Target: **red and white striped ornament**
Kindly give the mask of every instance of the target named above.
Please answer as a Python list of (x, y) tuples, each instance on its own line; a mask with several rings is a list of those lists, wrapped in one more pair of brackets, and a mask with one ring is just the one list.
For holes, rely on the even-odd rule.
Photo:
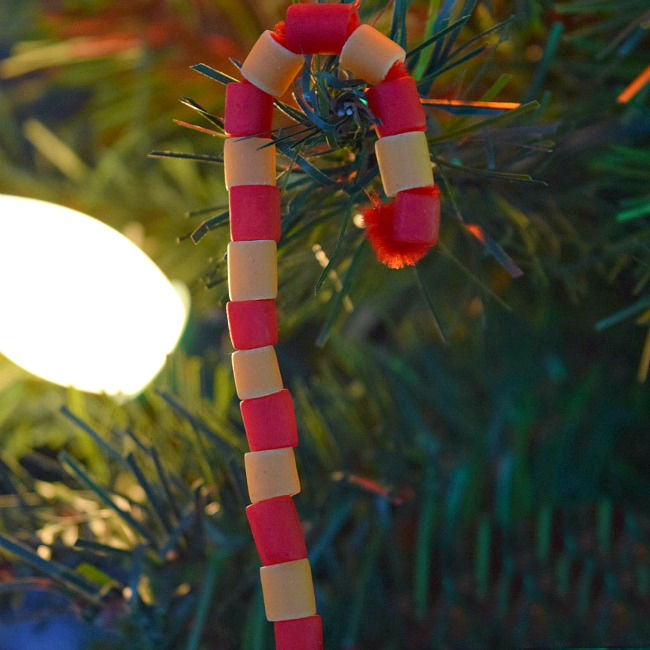
[(275, 182), (275, 147), (270, 137), (273, 99), (286, 93), (304, 64), (304, 55), (321, 54), (339, 55), (341, 67), (370, 85), (367, 94), (369, 107), (378, 120), (376, 151), (384, 191), (393, 201), (365, 211), (366, 234), (379, 260), (393, 269), (417, 263), (438, 240), (439, 192), (435, 186), (425, 133), (426, 121), (415, 84), (404, 64), (405, 50), (370, 25), (360, 23), (356, 4), (293, 4), (287, 9), (285, 21), (259, 37), (240, 69), (244, 80), (226, 85), (225, 127), (228, 137), (224, 150), (225, 176), (229, 197), (231, 243), (228, 247), (228, 320), (233, 346), (233, 370), (250, 452), (244, 457), (251, 503), (246, 512), (262, 565), (261, 580), (267, 618), (275, 624), (276, 650), (323, 650), (322, 627), (316, 608), (313, 585), (304, 537), (292, 498), (300, 489), (294, 454), (297, 443), (296, 423), (290, 392), (284, 388), (274, 349), (277, 339), (276, 301), (277, 291), (276, 246), (280, 236), (281, 197)]

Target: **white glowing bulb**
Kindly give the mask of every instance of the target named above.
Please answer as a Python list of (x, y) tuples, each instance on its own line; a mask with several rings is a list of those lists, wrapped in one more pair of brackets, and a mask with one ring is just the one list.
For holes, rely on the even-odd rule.
[(126, 397), (138, 394), (161, 370), (169, 353), (175, 348), (187, 320), (188, 304), (155, 264), (130, 240), (98, 220), (66, 207), (28, 198), (0, 195), (0, 353), (31, 373), (52, 382), (86, 391)]

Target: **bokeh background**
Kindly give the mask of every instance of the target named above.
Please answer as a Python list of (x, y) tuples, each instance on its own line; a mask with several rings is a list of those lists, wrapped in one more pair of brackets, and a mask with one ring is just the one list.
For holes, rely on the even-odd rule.
[[(341, 207), (332, 191), (299, 167), (289, 179), (280, 260), (280, 365), (296, 402), (301, 438), (298, 460), (304, 490), (296, 501), (305, 526), (328, 649), (582, 647), (650, 644), (650, 399), (646, 381), (650, 359), (650, 121), (648, 71), (650, 7), (645, 0), (362, 1), (362, 18), (413, 47), (431, 41), (408, 61), (425, 98), (521, 102), (518, 111), (427, 108), (431, 149), (443, 202), (441, 244), (416, 268), (391, 272), (377, 263), (353, 217), (365, 202)], [(224, 86), (189, 69), (201, 61), (232, 76), (260, 32), (281, 20), (287, 3), (216, 0), (2, 0), (0, 4), (0, 193), (43, 198), (94, 215), (133, 239), (168, 275), (187, 284), (193, 297), (189, 328), (155, 384), (127, 404), (47, 384), (0, 358), (0, 649), (153, 648), (270, 650), (272, 629), (263, 618), (256, 556), (245, 521), (244, 437), (232, 380), (225, 315), (226, 198), (220, 166), (191, 160), (146, 157), (151, 150), (220, 156), (222, 139), (184, 128), (172, 120), (212, 126), (178, 99), (188, 96), (218, 117), (223, 107)], [(359, 154), (369, 150), (372, 135), (352, 135), (350, 145)], [(343, 153), (323, 158), (332, 173), (348, 164)], [(324, 165), (316, 147), (299, 151), (316, 166)]]

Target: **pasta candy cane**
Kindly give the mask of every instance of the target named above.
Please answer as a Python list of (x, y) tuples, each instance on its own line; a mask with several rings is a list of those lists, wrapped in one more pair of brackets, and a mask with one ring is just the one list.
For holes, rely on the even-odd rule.
[(277, 275), (276, 246), (280, 236), (280, 194), (275, 184), (275, 147), (270, 137), (273, 100), (288, 91), (304, 63), (304, 54), (339, 54), (341, 67), (371, 85), (366, 94), (371, 112), (378, 118), (376, 152), (384, 192), (395, 200), (365, 212), (366, 233), (380, 261), (393, 268), (416, 263), (438, 239), (439, 193), (435, 186), (425, 133), (426, 122), (417, 89), (405, 66), (405, 50), (370, 25), (360, 24), (356, 4), (294, 4), (287, 9), (285, 22), (261, 34), (240, 69), (244, 80), (226, 85), (225, 128), (228, 137), (224, 148), (225, 180), (229, 195), (231, 241), (228, 247), (228, 321), (233, 347), (233, 372), (250, 451), (244, 458), (250, 500), (247, 516), (262, 565), (260, 575), (267, 619), (274, 623), (277, 650), (321, 650), (323, 646), (321, 618), (317, 615), (314, 591), (305, 541), (292, 497), (301, 490), (293, 453), (298, 441), (291, 394), (284, 388), (273, 345), (277, 344)]

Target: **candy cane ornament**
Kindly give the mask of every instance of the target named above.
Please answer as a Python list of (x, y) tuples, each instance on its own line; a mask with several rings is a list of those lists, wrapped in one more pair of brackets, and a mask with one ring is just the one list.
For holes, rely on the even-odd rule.
[(228, 136), (224, 148), (225, 181), (229, 196), (231, 242), (228, 246), (228, 323), (234, 351), (232, 358), (234, 377), (250, 451), (244, 458), (250, 501), (246, 513), (262, 565), (260, 573), (266, 618), (274, 623), (276, 650), (321, 650), (323, 646), (321, 618), (316, 614), (315, 596), (305, 540), (292, 497), (301, 490), (293, 451), (298, 441), (292, 398), (283, 383), (274, 348), (278, 340), (275, 301), (277, 294), (277, 243), (280, 237), (281, 200), (275, 177), (275, 147), (270, 136), (274, 97), (285, 95), (304, 64), (304, 54), (339, 54), (341, 67), (371, 85), (367, 93), (369, 108), (378, 120), (375, 150), (385, 194), (395, 200), (365, 211), (366, 234), (379, 260), (393, 269), (418, 262), (438, 239), (439, 193), (435, 186), (426, 138), (426, 120), (415, 84), (404, 64), (405, 50), (370, 25), (360, 23), (356, 4), (293, 4), (287, 9), (285, 21), (259, 37), (241, 67), (242, 81), (226, 85), (225, 129)]

